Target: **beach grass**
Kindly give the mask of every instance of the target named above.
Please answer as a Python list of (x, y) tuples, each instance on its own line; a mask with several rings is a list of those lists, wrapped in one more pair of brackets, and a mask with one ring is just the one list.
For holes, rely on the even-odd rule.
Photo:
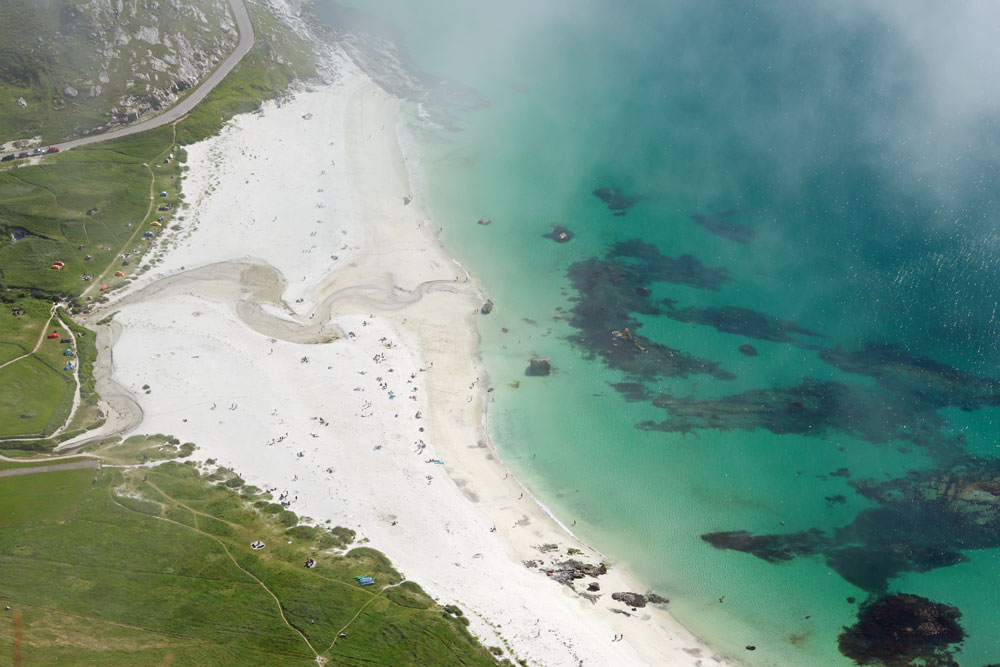
[[(0, 569), (13, 574), (0, 582), (0, 601), (20, 617), (19, 651), (28, 665), (59, 660), (60, 664), (220, 664), (307, 665), (320, 653), (335, 664), (493, 665), (496, 661), (418, 587), (410, 582), (386, 589), (403, 580), (383, 555), (364, 547), (345, 554), (319, 547), (326, 529), (303, 534), (306, 539), (291, 539), (275, 516), (259, 511), (224, 484), (213, 484), (192, 464), (168, 462), (153, 468), (87, 470), (41, 473), (9, 478), (22, 486), (0, 497), (0, 516), (20, 511), (16, 527), (8, 521), (0, 529)], [(42, 503), (24, 501), (70, 477), (64, 473), (75, 473), (73, 491)], [(0, 657), (14, 653), (13, 613), (0, 617)], [(376, 586), (360, 587), (354, 577), (362, 573), (375, 577)], [(254, 539), (266, 543), (260, 552), (249, 548)], [(307, 556), (317, 560), (315, 569), (302, 566)]]

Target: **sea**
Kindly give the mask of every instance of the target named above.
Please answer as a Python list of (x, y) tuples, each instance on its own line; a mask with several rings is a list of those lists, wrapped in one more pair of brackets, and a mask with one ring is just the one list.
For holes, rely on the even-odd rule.
[[(997, 419), (1000, 414), (1000, 223), (995, 200), (1000, 192), (1000, 79), (990, 32), (999, 11), (986, 2), (631, 0), (509, 0), (498, 4), (455, 0), (319, 0), (313, 8), (334, 23), (347, 19), (392, 41), (426, 86), (408, 102), (408, 134), (417, 144), (420, 186), (443, 245), (469, 270), (495, 308), (478, 320), (489, 383), (489, 435), (507, 466), (561, 522), (666, 599), (671, 615), (721, 653), (745, 665), (986, 665), (1000, 662), (1000, 475)], [(551, 374), (531, 375), (529, 360), (549, 358)]]

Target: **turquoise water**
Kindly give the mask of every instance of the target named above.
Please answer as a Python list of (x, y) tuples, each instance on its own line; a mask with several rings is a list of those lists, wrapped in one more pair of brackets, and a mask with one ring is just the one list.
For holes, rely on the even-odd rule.
[[(443, 242), (470, 270), (497, 307), (480, 325), (492, 387), (491, 434), (503, 458), (530, 489), (584, 539), (630, 567), (650, 588), (671, 599), (671, 613), (718, 649), (750, 665), (851, 665), (838, 649), (838, 634), (857, 620), (860, 603), (903, 592), (959, 608), (966, 637), (955, 657), (962, 666), (1000, 662), (999, 535), (995, 463), (1000, 367), (997, 318), (1000, 245), (992, 199), (997, 191), (997, 115), (988, 90), (956, 102), (958, 88), (941, 91), (927, 54), (944, 52), (932, 29), (915, 42), (904, 12), (866, 10), (848, 1), (829, 11), (786, 1), (740, 6), (722, 2), (579, 1), (463, 3), (452, 0), (356, 2), (388, 23), (419, 69), (475, 88), (487, 104), (469, 107), (426, 104), (433, 118), (450, 120), (449, 130), (420, 126), (423, 182)], [(734, 531), (774, 537), (783, 558), (718, 548), (701, 536)], [(618, 217), (592, 191), (614, 187), (633, 200)], [(536, 355), (551, 357), (556, 373), (546, 378), (525, 377), (527, 360)], [(627, 326), (647, 352), (614, 341), (609, 331)], [(576, 236), (565, 244), (541, 237), (562, 224)], [(668, 269), (685, 253), (696, 260), (678, 275)], [(968, 47), (958, 23), (939, 30)], [(788, 539), (811, 529), (823, 531), (808, 544)], [(657, 252), (621, 245), (640, 238)], [(630, 381), (634, 400), (612, 385)], [(675, 351), (656, 360), (658, 343)]]

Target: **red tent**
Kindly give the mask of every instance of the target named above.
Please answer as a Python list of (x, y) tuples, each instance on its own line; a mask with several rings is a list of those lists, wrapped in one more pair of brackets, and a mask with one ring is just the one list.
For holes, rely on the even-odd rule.
[(56, 338), (60, 338), (60, 334), (56, 332), (53, 332), (46, 337), (50, 339)]
[(109, 287), (108, 285), (102, 285), (100, 289), (100, 291), (105, 291), (110, 288)]

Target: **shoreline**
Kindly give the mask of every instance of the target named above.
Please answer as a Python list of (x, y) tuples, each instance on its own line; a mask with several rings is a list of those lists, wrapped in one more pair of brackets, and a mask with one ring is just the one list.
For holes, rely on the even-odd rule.
[[(297, 93), (289, 103), (235, 118), (220, 135), (189, 148), (185, 230), (174, 234), (164, 267), (154, 267), (92, 318), (119, 309), (116, 341), (99, 350), (106, 379), (131, 394), (142, 421), (128, 432), (165, 432), (198, 443), (201, 457), (216, 457), (254, 485), (288, 491), (298, 514), (360, 528), (362, 534), (442, 603), (454, 602), (471, 612), (472, 630), (485, 644), (502, 643), (532, 664), (697, 664), (704, 659), (731, 665), (686, 631), (666, 610), (649, 607), (630, 617), (608, 611), (611, 591), (647, 592), (623, 567), (598, 578), (602, 597), (595, 604), (522, 564), (522, 560), (553, 560), (533, 546), (557, 542), (563, 559), (571, 546), (598, 563), (607, 557), (582, 542), (510, 474), (489, 437), (488, 385), (475, 320), (482, 296), (470, 272), (442, 248), (411, 182), (399, 139), (400, 103), (345, 61), (338, 66), (347, 74), (331, 88)], [(272, 165), (296, 149), (304, 153), (298, 172)], [(329, 152), (312, 151), (318, 133), (329, 142)], [(402, 451), (405, 440), (416, 440), (418, 456)], [(336, 127), (310, 132), (320, 120)], [(426, 475), (443, 468), (446, 476)]]

